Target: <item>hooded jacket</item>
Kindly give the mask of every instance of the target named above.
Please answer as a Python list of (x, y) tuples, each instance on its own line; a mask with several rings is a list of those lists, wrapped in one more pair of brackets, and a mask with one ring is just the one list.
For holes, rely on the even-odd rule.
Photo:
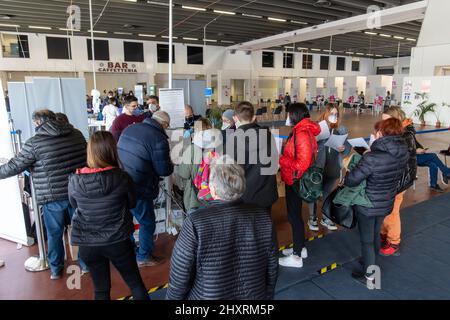
[(163, 128), (157, 121), (151, 118), (146, 118), (142, 123), (138, 123), (130, 126), (124, 130), (118, 143), (118, 153), (124, 169), (131, 177), (135, 184), (137, 197), (140, 199), (155, 199), (159, 191), (159, 178), (171, 175), (173, 171), (173, 165), (170, 156), (168, 137)]
[(181, 179), (183, 187), (183, 200), (186, 212), (199, 207), (201, 204), (197, 197), (197, 191), (194, 185), (194, 180), (203, 158), (209, 150), (210, 151), (215, 150), (221, 146), (221, 132), (216, 129), (210, 129), (198, 132), (194, 134), (192, 143), (190, 143), (190, 138), (188, 147), (184, 151), (182, 155), (182, 163), (176, 166), (174, 170), (175, 175)]
[(404, 175), (409, 178), (409, 181), (404, 181), (404, 185), (397, 191), (401, 192), (404, 191), (413, 185), (414, 181), (417, 176), (417, 154), (416, 150), (418, 141), (417, 143), (415, 136), (416, 132), (411, 119), (407, 119), (403, 122), (403, 126), (405, 130), (403, 136), (408, 146), (409, 158), (406, 166)]
[[(320, 132), (320, 126), (316, 123), (307, 118), (300, 121), (293, 129), (291, 135), (286, 144), (282, 155), (279, 162), (281, 171), (281, 178), (284, 183), (289, 186), (292, 186), (294, 181), (294, 173), (296, 173), (298, 178), (301, 178), (304, 174), (314, 162), (314, 156), (317, 152), (317, 143), (315, 138)], [(296, 145), (294, 153), (294, 134), (295, 136)]]
[[(234, 143), (234, 148), (227, 148), (227, 154), (234, 158), (244, 169), (246, 182), (246, 189), (241, 199), (246, 203), (257, 205), (263, 207), (270, 207), (277, 201), (278, 196), (276, 176), (278, 169), (278, 165), (279, 156), (274, 138), (268, 127), (262, 127), (255, 123), (250, 123), (239, 127), (233, 134), (228, 137), (231, 141), (227, 141), (228, 144)], [(233, 155), (230, 154), (230, 149), (235, 151)]]
[(133, 182), (127, 173), (118, 168), (109, 167), (104, 169), (94, 169), (84, 168), (71, 175), (69, 181), (69, 200), (71, 204), (76, 210), (72, 219), (72, 227), (71, 243), (74, 245), (89, 246), (100, 246), (112, 244), (127, 240), (134, 231), (133, 219), (130, 210), (135, 207), (136, 202)]
[(51, 202), (68, 199), (68, 193), (67, 188), (69, 175), (86, 164), (86, 141), (81, 132), (69, 124), (54, 120), (49, 120), (38, 127), (35, 135), (27, 140), (19, 154), (0, 167), (0, 180), (17, 175), (26, 170), (30, 170), (32, 175), (38, 205), (42, 205)]
[(366, 193), (374, 207), (372, 208), (357, 206), (359, 212), (370, 217), (384, 216), (389, 215), (392, 211), (395, 197), (397, 193), (398, 184), (402, 176), (405, 167), (409, 158), (408, 147), (403, 136), (388, 136), (377, 139), (373, 142), (370, 152), (364, 154), (357, 166), (346, 175), (344, 185), (350, 187), (357, 187), (363, 180), (367, 180)]

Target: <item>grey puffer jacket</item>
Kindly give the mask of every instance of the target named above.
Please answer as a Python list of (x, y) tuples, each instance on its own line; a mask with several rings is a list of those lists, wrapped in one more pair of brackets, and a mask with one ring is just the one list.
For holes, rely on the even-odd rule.
[(82, 133), (71, 125), (54, 120), (49, 120), (38, 127), (36, 134), (27, 140), (19, 154), (0, 167), (0, 179), (3, 179), (14, 176), (28, 169), (31, 171), (36, 193), (37, 201), (39, 205), (60, 200), (68, 200), (68, 178), (70, 174), (75, 172), (76, 169), (85, 166), (86, 162), (86, 141)]

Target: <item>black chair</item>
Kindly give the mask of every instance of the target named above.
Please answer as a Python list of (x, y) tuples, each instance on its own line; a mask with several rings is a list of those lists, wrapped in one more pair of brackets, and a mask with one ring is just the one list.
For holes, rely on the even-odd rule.
[(262, 110), (262, 114), (267, 113), (267, 107), (263, 107), (261, 108)]
[(256, 114), (254, 115), (258, 116), (262, 116), (263, 114), (263, 108), (259, 108), (256, 110)]
[(446, 150), (442, 150), (441, 149), (440, 154), (444, 156), (445, 164), (447, 167), (447, 157), (450, 157), (450, 147)]
[(273, 115), (277, 115), (281, 114), (282, 110), (282, 106), (279, 106), (275, 108), (272, 113)]

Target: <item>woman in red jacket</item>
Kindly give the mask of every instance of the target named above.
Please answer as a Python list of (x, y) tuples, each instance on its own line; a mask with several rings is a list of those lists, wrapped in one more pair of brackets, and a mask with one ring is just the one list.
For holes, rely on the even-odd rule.
[[(284, 254), (289, 253), (289, 255), (279, 258), (279, 264), (283, 266), (300, 268), (304, 265), (302, 259), (307, 258), (307, 251), (305, 245), (305, 239), (304, 224), (301, 213), (302, 205), (302, 199), (293, 191), (294, 173), (300, 179), (314, 162), (313, 154), (316, 154), (317, 150), (316, 136), (320, 133), (320, 126), (309, 119), (310, 117), (308, 109), (304, 103), (295, 103), (289, 106), (288, 115), (288, 119), (289, 125), (293, 126), (292, 132), (287, 142), (280, 160), (281, 178), (286, 186), (286, 202), (288, 214), (288, 219), (292, 227), (293, 240), (294, 246), (292, 252), (283, 252)], [(294, 139), (295, 141), (295, 153), (294, 150)]]

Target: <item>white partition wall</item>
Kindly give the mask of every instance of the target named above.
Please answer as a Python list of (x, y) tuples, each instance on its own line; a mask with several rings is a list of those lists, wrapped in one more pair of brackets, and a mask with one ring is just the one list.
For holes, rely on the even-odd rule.
[(24, 140), (30, 138), (34, 132), (34, 126), (31, 119), (32, 113), (36, 110), (45, 108), (57, 112), (61, 112), (66, 114), (71, 124), (82, 132), (86, 139), (88, 138), (88, 122), (85, 97), (85, 80), (74, 78), (33, 78), (31, 82), (12, 82), (8, 83), (8, 91), (10, 100), (11, 114), (16, 129), (20, 129)]
[(343, 97), (344, 101), (348, 101), (349, 97), (352, 96), (357, 96), (357, 81), (356, 76), (347, 76), (349, 77), (344, 77), (343, 86)]
[[(26, 245), (30, 245), (26, 230), (19, 185), (18, 177), (15, 176), (7, 179), (0, 180), (0, 199), (2, 206), (2, 210), (0, 210), (0, 237), (5, 239)], [(1, 164), (3, 164), (14, 156), (12, 147), (11, 138), (3, 91), (0, 91), (0, 158)]]

